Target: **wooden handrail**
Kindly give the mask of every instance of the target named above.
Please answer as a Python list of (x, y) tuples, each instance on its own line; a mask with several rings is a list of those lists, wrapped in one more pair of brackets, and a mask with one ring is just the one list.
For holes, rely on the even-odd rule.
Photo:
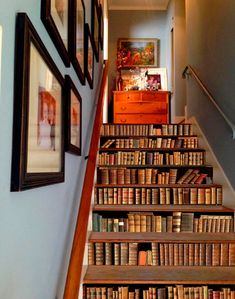
[(85, 247), (87, 233), (88, 223), (91, 201), (91, 197), (94, 181), (94, 176), (96, 164), (96, 158), (98, 147), (102, 117), (103, 103), (104, 94), (108, 71), (108, 63), (106, 60), (102, 78), (99, 96), (97, 105), (97, 109), (94, 122), (92, 135), (91, 139), (88, 160), (84, 180), (77, 220), (74, 236), (70, 259), (67, 276), (64, 293), (64, 299), (73, 299), (78, 298), (79, 289), (81, 280), (81, 276), (83, 263), (83, 259)]
[(232, 131), (232, 138), (235, 139), (235, 126), (224, 113), (217, 103), (216, 101), (205, 85), (199, 77), (195, 71), (192, 67), (193, 66), (187, 65), (189, 66), (186, 66), (182, 74), (182, 78), (186, 78), (187, 75), (191, 75), (196, 81), (201, 88), (207, 96), (209, 99), (214, 105), (224, 119), (225, 121), (231, 129)]

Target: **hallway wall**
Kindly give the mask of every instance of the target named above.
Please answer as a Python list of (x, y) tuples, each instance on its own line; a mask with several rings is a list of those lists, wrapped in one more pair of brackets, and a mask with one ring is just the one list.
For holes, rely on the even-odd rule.
[[(109, 60), (110, 64), (109, 71), (109, 101), (112, 97), (112, 90), (115, 90), (116, 68), (116, 60), (117, 44), (118, 38), (160, 38), (160, 67), (167, 67), (168, 86), (168, 90), (173, 92), (171, 99), (171, 109), (172, 121), (175, 121), (175, 116), (184, 116), (185, 98), (185, 83), (182, 79), (181, 74), (186, 62), (185, 51), (185, 17), (184, 0), (170, 0), (167, 11), (109, 11)], [(171, 55), (171, 31), (174, 27), (174, 60), (175, 66), (172, 74)], [(174, 76), (174, 89), (171, 83), (171, 76)]]
[(186, 85), (181, 75), (182, 71), (186, 64), (186, 48), (185, 41), (186, 37), (185, 26), (185, 0), (171, 0), (168, 5), (166, 21), (166, 55), (168, 78), (168, 82), (169, 90), (172, 92), (171, 97), (171, 121), (176, 122), (181, 121), (183, 117), (184, 119), (186, 100)]
[[(84, 158), (87, 153), (90, 140), (91, 129), (94, 117), (95, 101), (97, 94), (99, 75), (101, 68), (100, 64), (95, 63), (95, 76), (94, 89), (90, 90), (88, 84), (82, 87), (72, 67), (66, 69), (47, 32), (40, 19), (40, 0), (25, 0), (13, 1), (0, 1), (0, 25), (2, 25), (2, 61), (0, 79), (0, 109), (1, 113), (0, 126), (1, 145), (0, 150), (0, 266), (0, 299), (49, 299), (62, 298), (64, 283), (67, 267), (76, 213), (78, 208), (86, 163)], [(48, 50), (63, 76), (69, 74), (77, 86), (82, 98), (83, 121), (82, 132), (82, 156), (80, 157), (65, 153), (65, 182), (58, 184), (10, 194), (10, 179), (12, 140), (13, 97), (15, 22), (15, 16), (18, 11), (27, 13)], [(90, 19), (90, 0), (85, 0), (88, 22)]]
[(162, 11), (109, 11), (109, 52), (108, 51), (109, 59), (109, 100), (112, 95), (112, 90), (116, 89), (115, 88), (116, 68), (116, 60), (117, 42), (118, 38), (160, 38), (160, 67), (166, 67), (166, 51), (165, 34), (166, 12)]
[[(231, 121), (235, 122), (235, 86), (234, 82), (235, 58), (235, 2), (232, 0), (186, 0), (187, 55), (187, 63), (191, 65), (196, 71), (211, 93), (223, 111)], [(235, 187), (235, 140), (232, 139), (232, 134), (231, 130), (213, 106), (199, 89), (192, 79), (188, 79), (187, 84), (188, 114), (196, 117), (214, 152), (222, 166), (234, 189)]]

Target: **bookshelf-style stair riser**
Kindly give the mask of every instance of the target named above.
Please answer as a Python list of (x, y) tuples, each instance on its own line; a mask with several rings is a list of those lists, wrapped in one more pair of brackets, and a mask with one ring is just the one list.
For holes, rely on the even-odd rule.
[(141, 298), (146, 299), (150, 298), (155, 299), (159, 298), (160, 299), (172, 299), (195, 298), (201, 299), (206, 298), (210, 298), (214, 299), (221, 298), (235, 298), (235, 291), (228, 287), (219, 288), (215, 286), (207, 286), (203, 285), (199, 286), (189, 286), (185, 287), (181, 285), (171, 286), (166, 287), (162, 286), (143, 287), (142, 289), (137, 285), (135, 286), (120, 286), (110, 287), (104, 286), (100, 287), (90, 286), (84, 287), (84, 291), (86, 298), (96, 298), (100, 299), (105, 298), (111, 299), (112, 298), (124, 298), (137, 299)]
[(125, 187), (108, 187), (100, 186), (96, 188), (95, 193), (95, 204), (98, 205), (108, 204), (111, 205), (143, 205), (147, 204), (152, 205), (164, 205), (168, 204), (181, 205), (185, 204), (198, 205), (222, 205), (222, 188), (219, 186), (204, 186), (196, 187), (191, 185), (191, 187), (172, 187), (172, 185), (168, 187), (160, 187), (156, 188), (156, 185), (147, 186), (143, 187), (140, 185), (137, 187), (126, 185)]
[(89, 243), (88, 256), (88, 265), (113, 265), (120, 266), (118, 265), (129, 266), (133, 265), (146, 266), (144, 265), (153, 266), (235, 266), (235, 243), (224, 242), (224, 243), (165, 243), (160, 243), (154, 242), (150, 243), (124, 242), (119, 243), (105, 242), (106, 243), (98, 242), (94, 243)]
[(206, 164), (205, 150), (199, 147), (198, 137), (194, 135), (191, 124), (132, 125), (128, 124), (104, 124), (101, 129), (100, 148), (98, 155), (97, 180), (94, 192), (94, 202), (92, 218), (92, 231), (89, 238), (88, 249), (88, 268), (83, 281), (83, 298), (100, 299), (207, 299), (235, 299), (235, 250), (234, 211), (222, 205), (223, 193), (222, 186), (213, 182), (213, 168)]
[(110, 213), (112, 212), (102, 214), (93, 212), (93, 226), (92, 231), (95, 232), (163, 232), (161, 233), (170, 232), (197, 232), (202, 233), (206, 232), (213, 233), (220, 233), (218, 232), (227, 233), (234, 232), (234, 220), (233, 215), (229, 214), (217, 215), (209, 215), (205, 214), (195, 215), (195, 213), (185, 212), (168, 212), (167, 215), (162, 215), (158, 213), (148, 212), (131, 212), (127, 213), (123, 212), (121, 214), (116, 212), (116, 217)]

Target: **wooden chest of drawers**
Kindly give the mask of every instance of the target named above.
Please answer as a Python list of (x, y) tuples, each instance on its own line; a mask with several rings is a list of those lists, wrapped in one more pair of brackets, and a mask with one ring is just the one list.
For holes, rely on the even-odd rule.
[(151, 123), (168, 123), (170, 119), (169, 104), (170, 92), (166, 91), (114, 91), (114, 123)]

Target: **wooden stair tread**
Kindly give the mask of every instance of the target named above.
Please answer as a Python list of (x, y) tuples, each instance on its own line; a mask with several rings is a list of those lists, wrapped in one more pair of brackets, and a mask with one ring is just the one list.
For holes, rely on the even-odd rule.
[(98, 284), (160, 284), (220, 284), (222, 285), (227, 284), (235, 284), (235, 267), (224, 267), (192, 266), (193, 267), (185, 266), (108, 266), (88, 266), (84, 279), (82, 283), (89, 284), (93, 283)]
[(111, 188), (116, 187), (139, 187), (146, 188), (144, 187), (151, 188), (190, 188), (206, 188), (217, 187), (221, 187), (221, 185), (217, 184), (96, 184), (95, 187), (103, 187), (107, 188), (107, 187)]
[(161, 152), (170, 151), (176, 151), (196, 152), (200, 151), (205, 152), (205, 149), (201, 148), (177, 148), (173, 147), (175, 148), (100, 148), (99, 151), (102, 152), (110, 152), (123, 151), (127, 152), (138, 151), (146, 151), (150, 152), (153, 151), (158, 152), (163, 151)]
[(124, 134), (122, 135), (101, 135), (100, 138), (111, 138), (115, 139), (132, 138), (149, 138), (153, 137), (162, 138), (184, 138), (197, 137), (197, 135), (196, 134), (188, 135), (162, 135), (157, 134), (153, 135), (145, 134), (147, 135), (128, 135)]
[(133, 242), (146, 243), (153, 242), (182, 243), (199, 243), (205, 241), (208, 243), (235, 242), (235, 233), (167, 233), (145, 232), (138, 233), (134, 232), (91, 232), (89, 239), (90, 242)]
[(156, 165), (151, 164), (137, 165), (139, 164), (133, 165), (122, 164), (118, 165), (117, 164), (109, 165), (111, 164), (107, 165), (100, 164), (96, 166), (98, 167), (96, 168), (193, 168), (191, 169), (198, 168), (214, 168), (210, 165), (205, 164), (201, 165), (191, 165), (187, 164), (183, 165), (168, 165), (170, 164)]
[(233, 214), (234, 210), (223, 206), (217, 205), (171, 205), (139, 205), (135, 204), (131, 205), (98, 205), (98, 204), (93, 206), (93, 211), (132, 211), (141, 212), (139, 211), (166, 212), (176, 211), (187, 212), (193, 212), (218, 213), (229, 212)]

